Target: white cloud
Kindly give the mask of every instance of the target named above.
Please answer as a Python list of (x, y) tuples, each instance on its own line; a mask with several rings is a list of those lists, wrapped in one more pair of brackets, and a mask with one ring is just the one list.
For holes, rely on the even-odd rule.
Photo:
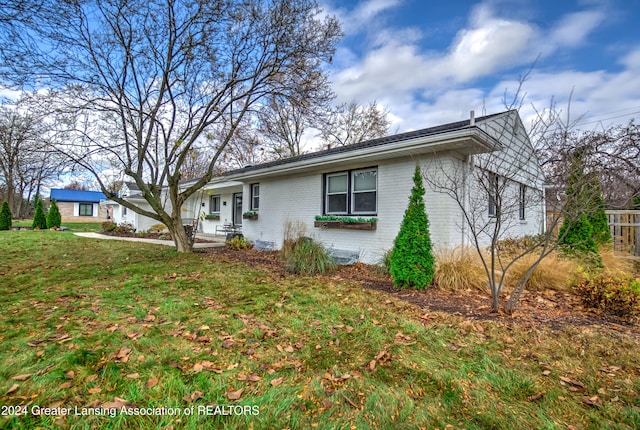
[[(588, 43), (589, 36), (608, 19), (601, 5), (587, 5), (588, 9), (563, 15), (543, 28), (523, 18), (526, 14), (507, 15), (494, 1), (488, 0), (470, 11), (467, 26), (459, 30), (446, 49), (435, 50), (427, 45), (422, 33), (414, 28), (394, 29), (372, 25), (376, 33), (368, 38), (370, 46), (364, 54), (342, 47), (332, 78), (340, 102), (356, 99), (361, 103), (376, 100), (393, 114), (392, 131), (404, 131), (467, 118), (471, 109), (475, 110), (476, 116), (503, 110), (505, 91), (512, 92), (518, 88), (517, 75), (524, 72), (540, 52), (548, 60), (557, 55), (570, 54), (572, 49)], [(534, 113), (533, 105), (540, 110), (548, 107), (551, 99), (566, 113), (569, 96), (573, 90), (571, 117), (577, 119), (584, 114), (582, 122), (586, 127), (620, 109), (634, 112), (633, 108), (640, 106), (640, 47), (628, 48), (619, 58), (619, 70), (554, 70), (555, 63), (550, 61), (534, 70), (524, 85), (522, 95), (526, 94), (522, 114), (526, 123)], [(371, 17), (398, 2), (366, 2)], [(364, 12), (353, 12), (353, 16), (366, 16)], [(496, 76), (499, 81), (486, 87)], [(369, 31), (370, 27), (360, 26), (361, 31)], [(515, 78), (499, 80), (500, 75)], [(475, 88), (481, 82), (484, 88)]]

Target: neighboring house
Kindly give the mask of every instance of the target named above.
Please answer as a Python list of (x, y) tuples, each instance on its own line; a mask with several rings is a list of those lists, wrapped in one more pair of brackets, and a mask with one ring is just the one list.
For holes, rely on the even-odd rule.
[[(465, 171), (483, 154), (496, 153), (508, 160), (528, 160), (513, 184), (514, 196), (543, 195), (544, 175), (533, 154), (533, 148), (517, 112), (510, 111), (386, 137), (312, 153), (227, 172), (214, 179), (200, 192), (190, 197), (182, 208), (184, 219), (203, 218), (198, 231), (215, 234), (223, 224), (235, 224), (248, 240), (271, 243), (275, 248), (281, 248), (287, 226), (305, 230), (304, 234), (320, 241), (327, 247), (356, 254), (364, 263), (378, 263), (392, 246), (399, 229), (413, 184), (412, 176), (417, 162), (428, 175), (435, 164), (444, 172)], [(425, 203), (430, 222), (432, 240), (437, 248), (449, 248), (470, 243), (464, 230), (461, 210), (452, 198), (426, 187)], [(531, 203), (523, 203), (518, 217), (514, 222), (513, 236), (540, 234), (544, 228), (544, 201), (540, 198)], [(327, 215), (376, 218), (376, 223), (347, 224), (314, 222), (316, 215)], [(496, 208), (487, 193), (469, 197), (485, 199), (488, 218)], [(496, 174), (511, 177), (500, 171), (505, 167), (496, 167)], [(483, 193), (470, 186), (468, 193)], [(257, 213), (249, 219), (248, 210)]]
[[(137, 213), (114, 201), (110, 200), (107, 203), (112, 210), (112, 220), (117, 224), (122, 224), (124, 223), (133, 225), (135, 231), (147, 231), (151, 226), (160, 223), (156, 220)], [(118, 192), (118, 195), (131, 201), (143, 209), (152, 211), (151, 207), (142, 195), (140, 189), (134, 182), (124, 182)]]
[(53, 188), (50, 193), (50, 199), (55, 199), (63, 221), (98, 221), (106, 220), (108, 215), (108, 210), (104, 203), (106, 199), (103, 192), (66, 189), (57, 189)]

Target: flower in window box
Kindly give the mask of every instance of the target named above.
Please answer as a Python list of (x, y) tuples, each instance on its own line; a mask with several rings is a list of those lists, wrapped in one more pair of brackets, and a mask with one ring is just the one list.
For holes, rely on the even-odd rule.
[(253, 220), (258, 219), (258, 212), (254, 211), (248, 211), (243, 213), (243, 219)]
[(210, 220), (220, 220), (220, 214), (206, 214), (205, 217), (205, 219)]

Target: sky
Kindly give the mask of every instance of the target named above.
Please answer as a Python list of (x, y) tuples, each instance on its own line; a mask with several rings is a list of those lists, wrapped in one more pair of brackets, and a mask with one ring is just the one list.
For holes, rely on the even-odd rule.
[(502, 111), (512, 103), (521, 78), (526, 77), (519, 95), (524, 97), (520, 113), (525, 125), (529, 126), (537, 111), (542, 111), (553, 103), (562, 113), (562, 118), (577, 129), (588, 130), (606, 128), (640, 116), (640, 0), (554, 0), (490, 0), (480, 1), (374, 0), (352, 1), (320, 0), (325, 13), (337, 16), (341, 22), (344, 35), (330, 66), (330, 78), (339, 103), (357, 100), (362, 106), (374, 100), (391, 113), (392, 132), (403, 132), (468, 118), (471, 110), (478, 116)]

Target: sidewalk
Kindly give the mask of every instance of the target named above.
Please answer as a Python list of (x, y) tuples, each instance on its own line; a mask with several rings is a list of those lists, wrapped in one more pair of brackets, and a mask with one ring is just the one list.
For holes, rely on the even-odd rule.
[[(99, 239), (111, 240), (130, 241), (139, 242), (169, 246), (176, 246), (172, 240), (163, 240), (153, 239), (137, 238), (112, 236), (89, 232), (77, 232), (73, 234), (81, 237)], [(195, 243), (193, 248), (200, 248), (225, 247), (225, 239), (211, 235), (203, 234), (196, 234), (196, 238), (213, 241), (206, 243)]]

